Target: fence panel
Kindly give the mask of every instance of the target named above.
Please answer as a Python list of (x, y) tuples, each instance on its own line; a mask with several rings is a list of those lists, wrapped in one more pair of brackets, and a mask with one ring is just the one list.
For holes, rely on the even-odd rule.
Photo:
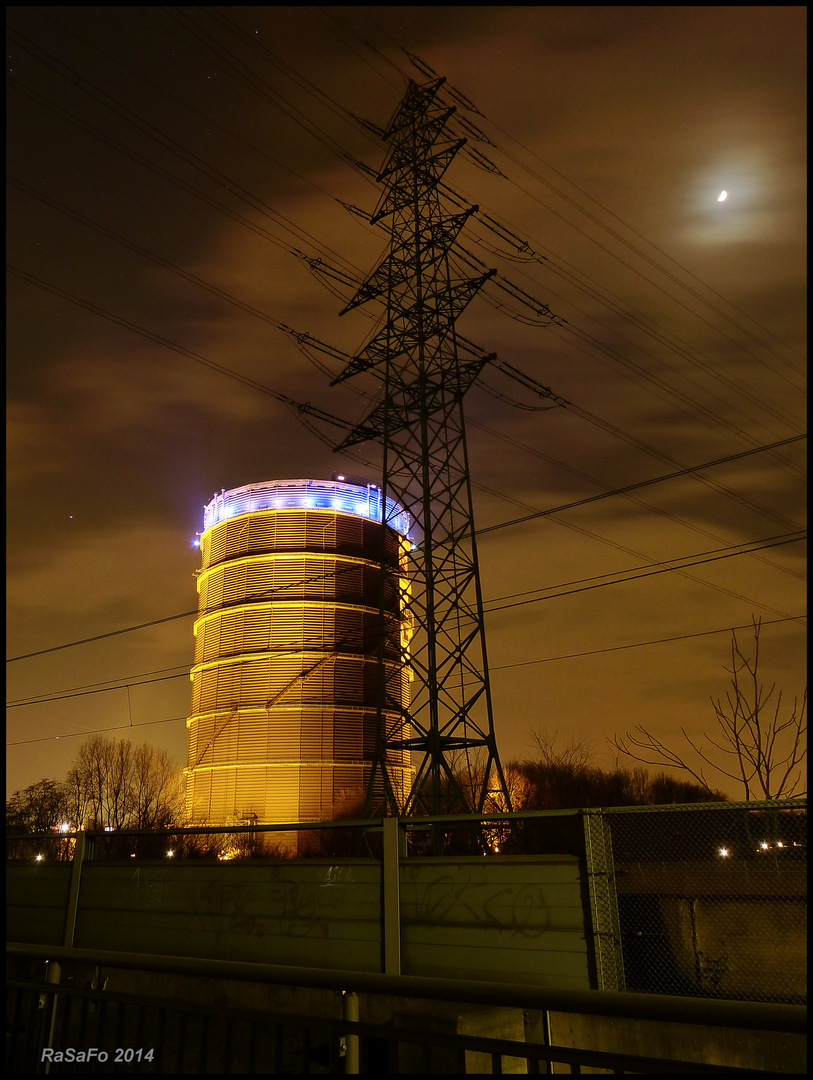
[(610, 832), (626, 988), (632, 991), (791, 1003), (806, 1002), (806, 919), (807, 877), (806, 850), (806, 801), (798, 800), (772, 803), (717, 803), (676, 806), (612, 808), (601, 811)]

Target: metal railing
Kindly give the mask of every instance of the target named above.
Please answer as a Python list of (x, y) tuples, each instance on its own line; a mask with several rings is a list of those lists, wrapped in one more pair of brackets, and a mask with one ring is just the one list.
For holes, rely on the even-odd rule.
[[(72, 1072), (117, 1072), (222, 1074), (268, 1072), (284, 1074), (474, 1072), (580, 1072), (583, 1066), (621, 1073), (760, 1071), (752, 1061), (747, 1069), (717, 1064), (701, 1052), (692, 1060), (611, 1052), (591, 1046), (556, 1046), (551, 1043), (428, 1030), (429, 1022), (414, 1028), (359, 1020), (359, 995), (520, 1009), (524, 1016), (554, 1012), (646, 1022), (656, 1026), (680, 1023), (709, 1027), (758, 1030), (801, 1039), (807, 1031), (806, 1007), (590, 991), (545, 992), (520, 985), (335, 971), (57, 947), (10, 944), (6, 952), (15, 964), (47, 961), (48, 971), (45, 981), (14, 977), (7, 980), (7, 1071), (16, 1074)], [(321, 1016), (205, 1006), (144, 996), (60, 984), (60, 976), (72, 965), (98, 965), (109, 971), (146, 971), (158, 974), (333, 991), (341, 1015)], [(782, 1063), (774, 1051), (763, 1071), (782, 1071)]]

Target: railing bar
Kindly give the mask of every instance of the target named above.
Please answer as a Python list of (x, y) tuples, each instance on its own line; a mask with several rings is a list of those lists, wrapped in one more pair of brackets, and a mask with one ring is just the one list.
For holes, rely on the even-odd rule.
[[(253, 1020), (248, 1027), (248, 1063), (249, 1067), (248, 1071), (254, 1074), (257, 1061), (257, 1021)], [(274, 1025), (274, 1072), (282, 1072), (282, 1055), (279, 1051), (280, 1033), (280, 1024)]]
[(309, 1073), (309, 1069), (310, 1063), (309, 1059), (310, 1049), (310, 1028), (304, 1025), (301, 1029), (301, 1051), (302, 1067), (301, 1071), (304, 1073)]
[[(349, 1031), (359, 1036), (416, 1043), (424, 1045), (449, 1046), (487, 1053), (499, 1052), (509, 1056), (533, 1056), (566, 1064), (598, 1066), (609, 1069), (630, 1065), (635, 1069), (664, 1072), (731, 1072), (742, 1071), (730, 1066), (706, 1066), (698, 1062), (689, 1062), (660, 1058), (644, 1058), (607, 1052), (590, 1051), (560, 1047), (547, 1047), (541, 1044), (517, 1043), (509, 1040), (487, 1039), (475, 1036), (455, 1036), (436, 1033), (413, 1032), (405, 1039), (403, 1033), (393, 1033), (375, 1025), (336, 1019), (320, 1021), (314, 1028), (322, 1033), (345, 1034)], [(279, 1016), (273, 1018), (267, 1014), (262, 1023), (276, 1022), (278, 1030), (278, 1058), (282, 1061), (285, 1043), (282, 1024), (290, 1028), (292, 1020), (299, 1029), (307, 1022), (301, 1017), (286, 1017), (281, 1023)], [(93, 1000), (93, 992), (76, 989), (62, 992), (65, 996), (81, 997), (84, 1008)], [(106, 994), (105, 1000), (99, 1002), (102, 1022), (105, 1015), (105, 1010), (123, 996)], [(39, 990), (32, 998), (32, 1004), (39, 1000), (39, 991), (48, 992), (49, 984), (33, 984)], [(220, 1011), (211, 1009), (196, 1010), (195, 1015), (220, 1016)], [(255, 1070), (257, 1059), (256, 1054), (250, 1065)], [(34, 1035), (40, 1026), (36, 1022), (33, 1027)], [(158, 1040), (158, 1048), (169, 1040)]]
[(223, 1073), (231, 1075), (231, 1051), (233, 1027), (233, 1018), (227, 1015), (224, 1019), (223, 1061)]
[(163, 1073), (163, 1055), (164, 1039), (166, 1023), (166, 1010), (164, 1006), (159, 1006), (156, 1010), (155, 1057), (156, 1055), (155, 1068), (155, 1073)]
[(501, 1075), (503, 1071), (502, 1066), (502, 1054), (495, 1052), (491, 1054), (492, 1073)]
[(54, 1031), (54, 1045), (63, 1048), (67, 1045), (70, 1045), (69, 1041), (72, 1021), (72, 1016), (76, 1000), (71, 994), (60, 994), (60, 1004), (56, 1016), (57, 1020)]
[(27, 1025), (28, 1036), (25, 1056), (29, 1057), (35, 1073), (39, 1073), (43, 1071), (39, 1061), (39, 1052), (42, 1045), (48, 1008), (48, 993), (32, 994), (29, 1006), (30, 1019)]
[(89, 1015), (90, 1001), (90, 997), (84, 997), (80, 999), (79, 1026), (77, 1041), (78, 1045), (84, 1045), (88, 1044), (87, 1033)]
[(202, 1014), (198, 1016), (198, 1022), (197, 1026), (199, 1030), (198, 1045), (198, 1059), (196, 1071), (199, 1074), (205, 1074), (208, 1060), (208, 1041), (209, 1025), (206, 1021), (206, 1018)]
[(96, 1037), (95, 1044), (101, 1046), (104, 1040), (108, 1009), (108, 1002), (103, 998), (97, 999), (96, 1020), (96, 1029), (95, 1033)]
[[(34, 1025), (38, 1020), (38, 1006), (39, 994), (33, 991), (27, 991), (21, 1003), (21, 1014), (27, 1015), (22, 1030), (25, 1037), (21, 1040), (20, 1053), (23, 1068), (29, 1064), (29, 1056), (35, 1053), (34, 1047), (37, 1033)], [(27, 1009), (22, 1008), (27, 1004)]]
[(55, 1002), (55, 985), (49, 983), (44, 986), (41, 996), (42, 1005), (37, 1018), (37, 1022), (33, 1029), (35, 1033), (35, 1051), (37, 1058), (35, 1071), (40, 1073), (45, 1071), (40, 1060), (40, 1048), (49, 1044), (49, 1035), (50, 1019)]
[[(456, 1061), (456, 1072), (464, 1074), (467, 1072), (467, 1066), (466, 1051), (465, 1047), (457, 1047), (455, 1055)], [(427, 1044), (427, 1066), (429, 1066), (429, 1060), (431, 1060), (431, 1044)], [(427, 1067), (427, 1072), (435, 1071)]]
[(177, 1058), (176, 1071), (179, 1073), (183, 1072), (183, 1067), (185, 1063), (186, 1025), (186, 1013), (180, 1010), (177, 1014), (178, 1029), (177, 1048)]
[[(136, 1029), (135, 1034), (136, 1046), (146, 1051), (147, 1047), (146, 1030), (146, 1006), (142, 1003), (137, 1006), (136, 1017)], [(143, 1072), (143, 1061), (136, 1063), (136, 1072)]]
[(22, 1012), (22, 1001), (25, 991), (21, 988), (14, 987), (12, 991), (14, 995), (11, 1013), (11, 1031), (9, 1032), (8, 1039), (6, 1057), (6, 1066), (7, 1070), (13, 1068), (16, 1056), (16, 1051), (21, 1029), (20, 1019)]
[(127, 1006), (120, 1001), (116, 1006), (117, 1010), (117, 1023), (116, 1048), (125, 1048), (125, 1029), (128, 1016)]
[(123, 953), (104, 950), (78, 949), (10, 943), (6, 946), (8, 955), (28, 955), (64, 962), (90, 962), (101, 959), (106, 966), (142, 970), (156, 970), (181, 974), (328, 989), (344, 989), (388, 995), (514, 1006), (518, 1008), (545, 1008), (558, 1012), (670, 1021), (752, 1029), (799, 1032), (807, 1030), (806, 1006), (637, 993), (562, 989), (554, 992), (515, 983), (485, 983), (462, 979), (432, 978), (408, 975), (390, 976), (372, 972), (348, 971), (235, 961), (207, 960), (190, 957), (164, 957), (153, 954)]
[[(380, 1039), (409, 1041), (423, 1045), (452, 1046), (485, 1053), (499, 1052), (509, 1056), (527, 1056), (532, 1053), (537, 1058), (581, 1065), (598, 1066), (609, 1069), (630, 1065), (635, 1069), (665, 1072), (729, 1072), (742, 1071), (730, 1066), (705, 1066), (698, 1062), (689, 1062), (660, 1058), (644, 1058), (607, 1052), (597, 1052), (561, 1047), (547, 1047), (542, 1044), (518, 1043), (509, 1040), (487, 1039), (475, 1036), (455, 1036), (436, 1033), (412, 1032), (405, 1040), (403, 1033), (392, 1033), (376, 1025), (336, 1019), (320, 1021), (314, 1028), (322, 1033), (345, 1034), (349, 1031), (360, 1036)], [(306, 1022), (303, 1017), (287, 1017), (283, 1020), (266, 1014), (263, 1022), (267, 1029), (269, 1022), (277, 1024), (277, 1056), (282, 1063), (285, 1043), (283, 1025), (290, 1028), (293, 1021), (300, 1029)], [(93, 992), (76, 989), (60, 991), (64, 996), (82, 997), (82, 1008), (87, 1008), (94, 999)], [(105, 1009), (125, 996), (112, 994), (100, 1002), (100, 1022), (104, 1021)], [(31, 1003), (39, 1001), (39, 992), (48, 993), (49, 984), (33, 984), (38, 990)], [(195, 1010), (195, 1015), (220, 1016), (222, 1011), (210, 1009)], [(252, 1071), (256, 1071), (257, 1058), (255, 1054), (251, 1063)], [(157, 1040), (157, 1049), (169, 1040)], [(33, 1029), (35, 1035), (40, 1025), (35, 1023)], [(132, 1003), (135, 999), (128, 996), (125, 1000)], [(20, 985), (16, 980), (9, 988)], [(252, 1034), (259, 1030), (252, 1025)], [(97, 1045), (91, 1040), (89, 1045)]]

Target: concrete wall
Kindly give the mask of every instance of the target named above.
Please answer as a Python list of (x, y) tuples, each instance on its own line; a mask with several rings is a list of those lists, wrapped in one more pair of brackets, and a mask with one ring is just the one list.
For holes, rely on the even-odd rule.
[(775, 868), (765, 871), (688, 862), (677, 864), (654, 863), (617, 865), (616, 876), (628, 983), (631, 989), (685, 994), (699, 991), (731, 998), (775, 995), (778, 999), (807, 995), (807, 875), (804, 869)]
[(380, 885), (378, 865), (369, 861), (345, 859), (339, 865), (301, 860), (275, 863), (262, 861), (151, 863), (135, 865), (109, 863), (87, 864), (84, 869), (74, 945), (81, 947), (332, 968), (354, 966), (357, 970), (378, 971), (380, 950)]
[(35, 863), (11, 862), (7, 864), (6, 881), (6, 900), (7, 940), (30, 943), (63, 945), (72, 867), (70, 862), (49, 862)]
[(488, 858), (411, 858), (401, 868), (402, 973), (457, 978), (471, 977), (491, 981), (524, 981), (530, 985), (556, 988), (589, 989), (588, 953), (578, 859), (572, 855)]
[[(71, 944), (80, 947), (362, 971), (382, 971), (382, 864), (372, 860), (344, 858), (279, 861), (88, 862), (83, 866), (75, 933)], [(578, 861), (574, 856), (414, 858), (400, 863), (400, 908), (402, 973), (509, 981), (520, 979), (539, 987), (589, 989), (588, 946)], [(48, 867), (9, 863), (8, 940), (62, 945), (71, 864)]]
[[(807, 1075), (807, 1040), (805, 1035), (781, 1034), (740, 1029), (727, 1029), (688, 1024), (550, 1013), (551, 1042), (556, 1045), (605, 1051), (729, 1066), (760, 1071)], [(611, 1070), (582, 1066), (582, 1073), (607, 1073)], [(536, 1041), (534, 1030), (527, 1030), (527, 1041)], [(567, 1066), (554, 1066), (554, 1072), (570, 1072)]]

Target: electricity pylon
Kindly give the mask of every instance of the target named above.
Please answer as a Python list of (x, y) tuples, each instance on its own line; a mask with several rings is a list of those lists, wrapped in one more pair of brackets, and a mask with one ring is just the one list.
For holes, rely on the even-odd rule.
[[(444, 130), (455, 109), (437, 101), (444, 78), (420, 85), (411, 82), (383, 136), (390, 149), (377, 179), (386, 186), (370, 221), (389, 224), (389, 250), (341, 314), (372, 299), (386, 305), (384, 325), (348, 363), (335, 383), (372, 370), (383, 383), (383, 397), (336, 449), (375, 439), (383, 445), (382, 507), (390, 497), (410, 512), (416, 524), (416, 544), (396, 569), (382, 557), (382, 612), (384, 588), (399, 587), (404, 617), (415, 633), (402, 632), (401, 659), (413, 669), (413, 690), (408, 708), (388, 688), (383, 615), (381, 622), (378, 743), (367, 793), (367, 813), (371, 810), (374, 784), (381, 783), (391, 812), (407, 814), (421, 807), (426, 814), (483, 811), (490, 787), (499, 789), (506, 808), (511, 806), (495, 738), (463, 409), (463, 397), (492, 356), (460, 357), (454, 323), (494, 270), (473, 278), (459, 277), (449, 257), (457, 236), (476, 207), (449, 214), (441, 202), (440, 180), (465, 140), (452, 137)], [(421, 758), (412, 791), (400, 799), (388, 774), (387, 752), (408, 749)], [(469, 794), (454, 775), (472, 751), (484, 753), (486, 767)]]

